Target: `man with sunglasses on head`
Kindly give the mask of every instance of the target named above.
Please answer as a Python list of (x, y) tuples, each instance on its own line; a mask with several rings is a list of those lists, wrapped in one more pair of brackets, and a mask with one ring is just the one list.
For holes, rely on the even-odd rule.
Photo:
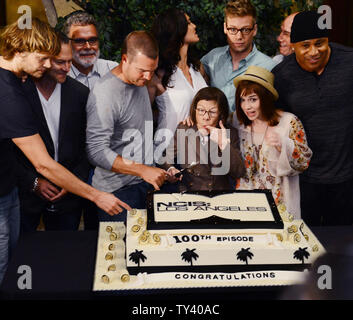
[(109, 72), (119, 64), (116, 62), (99, 58), (100, 52), (99, 48), (98, 31), (97, 25), (95, 19), (89, 13), (82, 11), (76, 11), (69, 15), (66, 19), (64, 26), (64, 31), (67, 37), (71, 39), (73, 52), (73, 63), (69, 75), (71, 77), (87, 86), (91, 90), (97, 80)]
[[(201, 61), (210, 80), (210, 85), (221, 89), (227, 97), (229, 103), (230, 111), (234, 112), (236, 108), (235, 103), (235, 88), (233, 84), (233, 79), (238, 76), (244, 73), (250, 65), (258, 65), (271, 71), (276, 64), (271, 58), (258, 51), (253, 41), (257, 32), (256, 15), (256, 10), (249, 0), (237, 0), (228, 2), (225, 8), (224, 33), (226, 34), (228, 45), (223, 47), (219, 47), (212, 50), (201, 59)], [(237, 119), (235, 115), (233, 123), (237, 127)]]

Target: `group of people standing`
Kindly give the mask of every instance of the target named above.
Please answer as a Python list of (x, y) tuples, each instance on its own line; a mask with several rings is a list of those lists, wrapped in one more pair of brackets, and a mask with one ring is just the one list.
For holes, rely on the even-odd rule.
[[(285, 205), (288, 212), (312, 225), (352, 224), (353, 200), (353, 103), (350, 92), (353, 81), (353, 49), (328, 42), (327, 30), (318, 28), (319, 15), (315, 12), (300, 12), (290, 17), (291, 29), (284, 22), (279, 40), (282, 57), (273, 59), (258, 51), (253, 41), (257, 32), (256, 11), (249, 0), (235, 0), (225, 6), (224, 32), (229, 45), (211, 51), (199, 60), (189, 48), (199, 40), (195, 25), (187, 14), (177, 9), (170, 9), (157, 15), (150, 31), (134, 31), (126, 37), (122, 46), (120, 63), (99, 59), (99, 38), (97, 25), (92, 17), (83, 11), (68, 16), (62, 33), (54, 32), (48, 25), (34, 18), (31, 29), (20, 29), (16, 23), (5, 28), (0, 37), (0, 221), (0, 283), (7, 263), (9, 252), (15, 246), (20, 226), (24, 232), (35, 230), (42, 215), (47, 230), (77, 229), (83, 208), (88, 222), (98, 216), (99, 221), (126, 220), (126, 209), (144, 208), (147, 192), (154, 189), (187, 191), (202, 190), (271, 189), (277, 205)], [(153, 137), (153, 115), (151, 105), (157, 106), (158, 114)]]

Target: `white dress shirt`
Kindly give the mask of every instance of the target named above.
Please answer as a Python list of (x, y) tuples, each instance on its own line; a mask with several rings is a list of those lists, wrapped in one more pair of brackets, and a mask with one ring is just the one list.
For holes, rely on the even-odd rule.
[(57, 83), (56, 87), (51, 95), (47, 101), (38, 88), (37, 89), (42, 106), (43, 112), (49, 129), (54, 146), (55, 154), (54, 159), (58, 162), (58, 154), (59, 132), (60, 119), (61, 103), (61, 84)]
[(98, 59), (94, 65), (92, 71), (87, 75), (86, 75), (82, 73), (72, 64), (71, 68), (68, 74), (71, 77), (76, 80), (80, 82), (91, 90), (98, 79), (102, 77), (107, 73), (109, 72), (118, 65), (118, 63), (113, 61), (101, 59)]

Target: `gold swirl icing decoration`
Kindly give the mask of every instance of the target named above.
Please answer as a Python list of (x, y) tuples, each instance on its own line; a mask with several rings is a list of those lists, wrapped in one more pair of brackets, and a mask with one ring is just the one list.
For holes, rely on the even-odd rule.
[(147, 244), (149, 239), (149, 236), (145, 234), (142, 234), (139, 238), (139, 243), (142, 244)]
[(141, 230), (141, 226), (139, 225), (134, 225), (131, 227), (131, 230), (133, 233), (137, 233)]
[(116, 271), (116, 265), (115, 264), (111, 264), (110, 266), (109, 264), (108, 271)]
[(120, 238), (120, 234), (119, 233), (111, 232), (109, 236), (109, 238), (111, 241), (115, 241), (119, 239)]
[(316, 243), (312, 248), (313, 253), (314, 252), (318, 252), (319, 251), (319, 247)]
[(294, 220), (294, 216), (288, 212), (286, 207), (284, 203), (280, 203), (277, 207), (278, 211), (279, 212), (281, 217), (283, 221), (288, 222), (292, 222)]
[(110, 252), (108, 252), (105, 256), (105, 260), (113, 260), (114, 257), (112, 253)]
[(298, 232), (298, 227), (295, 225), (290, 225), (292, 226), (288, 227), (287, 231), (289, 232), (287, 233), (294, 233)]
[(108, 284), (109, 284), (110, 280), (108, 276), (106, 275), (102, 275), (101, 279), (103, 283)]
[(138, 210), (134, 208), (135, 209), (133, 209), (130, 211), (127, 212), (132, 216), (136, 216), (137, 218), (138, 214)]
[(161, 238), (159, 234), (155, 233), (154, 235), (153, 233), (152, 239), (153, 237), (153, 241), (157, 244), (160, 244), (161, 242)]
[(122, 274), (120, 278), (122, 282), (129, 282), (130, 280), (130, 275), (127, 273), (123, 273), (125, 274)]

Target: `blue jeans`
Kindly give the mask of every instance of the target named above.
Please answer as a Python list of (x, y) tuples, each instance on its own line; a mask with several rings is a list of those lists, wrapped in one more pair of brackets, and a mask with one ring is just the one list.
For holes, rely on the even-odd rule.
[(17, 188), (14, 188), (9, 194), (0, 197), (0, 285), (2, 281), (7, 267), (9, 258), (16, 245), (19, 236), (20, 224), (20, 209)]
[[(146, 209), (146, 198), (148, 190), (153, 190), (153, 186), (143, 181), (143, 182), (136, 184), (123, 187), (113, 192), (114, 195), (122, 201), (128, 204), (131, 208), (142, 209)], [(126, 219), (127, 213), (125, 208), (121, 214), (111, 216), (102, 210), (98, 208), (98, 215), (99, 221), (121, 221), (126, 223)]]

